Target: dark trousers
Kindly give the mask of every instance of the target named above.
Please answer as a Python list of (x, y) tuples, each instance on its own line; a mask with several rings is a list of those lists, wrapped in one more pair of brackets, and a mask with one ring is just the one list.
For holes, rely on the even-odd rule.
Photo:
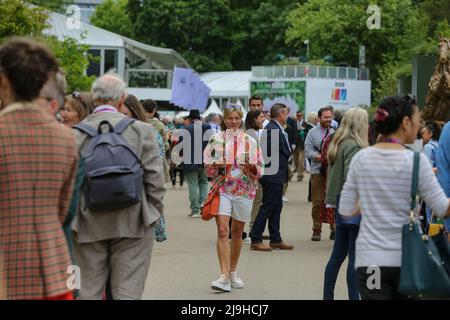
[(358, 277), (354, 266), (355, 258), (355, 243), (359, 229), (359, 225), (345, 225), (341, 226), (336, 226), (336, 231), (333, 250), (325, 270), (323, 300), (334, 300), (334, 293), (335, 285), (340, 268), (348, 254), (347, 280), (347, 284), (349, 300), (359, 300), (358, 283)]
[(250, 235), (252, 243), (256, 244), (263, 242), (262, 236), (265, 229), (267, 220), (268, 220), (269, 224), (270, 243), (281, 243), (282, 241), (280, 230), (280, 217), (283, 205), (282, 199), (283, 195), (283, 184), (265, 183), (261, 182), (263, 193), (262, 204), (254, 222)]
[[(369, 277), (373, 276), (373, 273), (367, 271), (367, 267), (361, 267), (357, 269), (359, 281), (359, 288), (362, 301), (363, 300), (405, 300), (409, 298), (401, 294), (398, 291), (400, 279), (400, 267), (380, 267), (380, 285), (379, 289), (375, 288), (373, 289), (368, 287), (368, 281)], [(369, 281), (370, 284), (373, 281)]]

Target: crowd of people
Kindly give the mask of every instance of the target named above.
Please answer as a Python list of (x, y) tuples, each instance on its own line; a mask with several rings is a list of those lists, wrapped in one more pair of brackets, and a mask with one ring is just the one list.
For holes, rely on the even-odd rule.
[[(334, 243), (330, 258), (324, 269), (323, 299), (334, 299), (334, 288), (340, 267), (348, 255), (347, 282), (349, 299), (406, 299), (398, 290), (402, 255), (401, 229), (409, 220), (410, 189), (413, 167), (413, 149), (421, 151), (418, 189), (424, 201), (421, 207), (424, 227), (437, 219), (449, 230), (449, 220), (439, 220), (450, 216), (450, 125), (439, 122), (421, 123), (418, 104), (411, 97), (388, 97), (381, 102), (372, 122), (365, 109), (357, 107), (341, 112), (328, 105), (305, 116), (302, 111), (293, 112), (280, 102), (265, 109), (262, 97), (251, 96), (245, 119), (243, 105), (227, 104), (222, 115), (212, 114), (203, 120), (198, 110), (191, 110), (188, 117), (171, 121), (158, 118), (158, 103), (153, 100), (142, 101), (127, 92), (125, 82), (116, 74), (108, 73), (96, 79), (90, 92), (73, 92), (67, 96), (65, 76), (52, 52), (43, 45), (30, 39), (15, 38), (0, 46), (0, 138), (1, 142), (0, 207), (0, 295), (10, 299), (141, 299), (149, 269), (154, 241), (166, 240), (164, 209), (165, 183), (187, 183), (190, 207), (187, 217), (200, 218), (204, 202), (212, 188), (219, 189), (220, 203), (215, 219), (217, 230), (217, 253), (221, 275), (209, 285), (212, 289), (224, 292), (244, 288), (244, 282), (238, 270), (239, 259), (243, 243), (247, 242), (253, 251), (293, 250), (294, 246), (283, 240), (280, 228), (281, 215), (289, 182), (295, 177), (299, 183), (310, 175), (308, 199), (311, 203), (311, 241), (321, 241), (323, 224), (330, 224), (330, 238)], [(367, 289), (367, 267), (381, 267), (381, 289)], [(68, 286), (68, 266), (77, 266), (82, 287)]]

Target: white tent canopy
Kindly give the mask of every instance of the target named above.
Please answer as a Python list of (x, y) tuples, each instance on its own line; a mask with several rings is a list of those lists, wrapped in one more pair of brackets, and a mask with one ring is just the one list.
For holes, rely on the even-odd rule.
[(202, 113), (202, 117), (206, 117), (212, 113), (221, 114), (222, 114), (222, 111), (217, 104), (213, 98), (212, 101), (208, 108)]
[(210, 97), (249, 97), (249, 92), (250, 80), (252, 76), (252, 71), (232, 71), (230, 72), (214, 72), (204, 73), (200, 75), (201, 80), (211, 89)]

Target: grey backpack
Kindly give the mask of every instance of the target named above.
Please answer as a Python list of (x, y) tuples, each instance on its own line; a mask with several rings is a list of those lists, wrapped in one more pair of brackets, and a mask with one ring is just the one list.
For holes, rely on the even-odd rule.
[[(114, 127), (106, 120), (100, 123), (97, 130), (91, 126), (85, 123), (80, 123), (73, 127), (89, 135), (91, 139), (81, 152), (82, 160), (85, 166), (85, 178), (82, 189), (84, 195), (86, 200), (86, 206), (92, 211), (101, 211), (116, 210), (126, 208), (141, 202), (141, 195), (143, 184), (143, 170), (139, 159), (128, 143), (121, 135), (128, 126), (136, 120), (129, 118), (124, 118)], [(102, 132), (101, 126), (108, 124), (110, 132)]]

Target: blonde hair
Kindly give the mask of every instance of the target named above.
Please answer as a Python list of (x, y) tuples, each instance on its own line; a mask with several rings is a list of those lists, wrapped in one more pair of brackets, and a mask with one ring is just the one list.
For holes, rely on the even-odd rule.
[(318, 120), (318, 113), (316, 112), (310, 112), (307, 117), (307, 122), (311, 124)]
[(330, 145), (327, 155), (328, 161), (330, 165), (334, 164), (337, 156), (340, 145), (347, 139), (353, 139), (360, 148), (364, 148), (368, 146), (368, 115), (367, 111), (359, 107), (355, 107), (350, 109), (345, 112), (338, 130), (335, 133)]
[[(237, 112), (241, 119), (241, 128), (243, 127), (243, 123), (242, 118), (243, 120), (243, 114), (242, 107), (240, 106), (235, 108), (232, 106), (224, 108), (223, 116), (223, 120), (227, 119), (233, 112)], [(227, 130), (226, 126), (225, 121), (222, 121), (221, 125), (221, 129), (224, 131)]]

